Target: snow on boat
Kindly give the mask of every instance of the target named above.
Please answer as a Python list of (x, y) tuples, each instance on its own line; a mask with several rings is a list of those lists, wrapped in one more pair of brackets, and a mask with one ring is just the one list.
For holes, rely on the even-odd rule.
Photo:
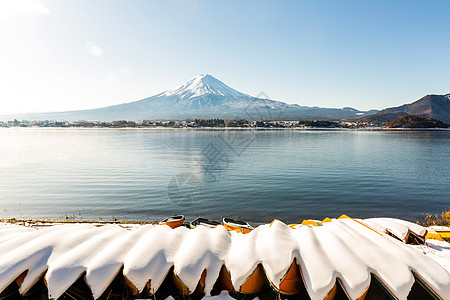
[(409, 244), (423, 244), (425, 240), (427, 233), (427, 229), (419, 225), (410, 222), (397, 219), (389, 218), (371, 218), (369, 219), (365, 219), (363, 222), (369, 226), (380, 232), (384, 232), (389, 235), (402, 241)]
[(219, 225), (221, 225), (219, 222), (203, 218), (195, 218), (190, 224), (190, 228), (193, 229), (200, 225), (202, 225), (207, 227), (214, 228)]
[(234, 231), (242, 233), (247, 233), (251, 232), (254, 228), (248, 223), (244, 221), (231, 219), (232, 218), (223, 218), (223, 226), (230, 231)]
[[(250, 294), (251, 299), (259, 295), (296, 295), (300, 299), (356, 299), (389, 298), (398, 299), (431, 297), (437, 299), (450, 299), (450, 243), (429, 238), (421, 245), (409, 244), (407, 239), (400, 239), (409, 231), (422, 236), (427, 229), (402, 220), (354, 219), (343, 215), (343, 218), (320, 221), (320, 226), (308, 225), (289, 226), (278, 220), (259, 226), (247, 234), (235, 234), (214, 223), (208, 226), (197, 226), (191, 229), (181, 226), (173, 229), (168, 226), (145, 225), (122, 227), (118, 224), (67, 224), (33, 228), (24, 226), (0, 223), (0, 298), (19, 298), (26, 294), (30, 298), (68, 298), (75, 295), (79, 298), (105, 299), (112, 295), (125, 295), (130, 298), (149, 298), (164, 299), (171, 295), (178, 297), (193, 294), (195, 299), (206, 295), (217, 295), (223, 290), (229, 291), (232, 298), (243, 294)], [(398, 237), (386, 233), (387, 228)]]
[(300, 270), (295, 257), (291, 265), (287, 272), (283, 277), (278, 287), (274, 283), (273, 284), (267, 276), (267, 280), (271, 288), (275, 291), (281, 294), (286, 296), (295, 295), (299, 294), (301, 291), (305, 289), (301, 276)]
[(447, 241), (450, 241), (450, 227), (442, 226), (431, 226), (430, 229), (431, 229), (435, 232), (441, 236), (441, 238)]
[(159, 222), (159, 225), (167, 225), (173, 229), (174, 228), (181, 226), (185, 220), (185, 219), (184, 215), (175, 215), (177, 216), (172, 216), (162, 220), (162, 221)]
[(246, 294), (254, 294), (260, 291), (266, 282), (264, 271), (261, 265), (259, 264), (248, 277), (244, 283), (240, 286), (239, 291), (240, 292)]

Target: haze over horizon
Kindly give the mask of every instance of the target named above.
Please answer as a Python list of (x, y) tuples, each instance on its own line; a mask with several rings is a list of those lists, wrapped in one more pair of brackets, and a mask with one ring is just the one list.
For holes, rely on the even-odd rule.
[(427, 94), (447, 94), (450, 90), (450, 57), (447, 53), (450, 41), (445, 38), (450, 30), (446, 17), (450, 11), (450, 6), (444, 1), (425, 3), (414, 1), (394, 3), (387, 1), (364, 3), (353, 1), (335, 2), (331, 1), (292, 3), (263, 2), (175, 1), (134, 2), (112, 1), (3, 0), (0, 4), (0, 83), (0, 110), (1, 114), (78, 110), (102, 107), (140, 100), (174, 88), (199, 74), (206, 73), (213, 75), (237, 90), (253, 96), (263, 91), (272, 99), (300, 105), (327, 107), (353, 107), (360, 110), (377, 109), (401, 105), (418, 99)]

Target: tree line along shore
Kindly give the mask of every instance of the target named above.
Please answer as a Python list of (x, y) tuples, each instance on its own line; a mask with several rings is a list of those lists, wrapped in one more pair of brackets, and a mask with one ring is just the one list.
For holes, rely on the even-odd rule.
[(104, 121), (87, 121), (83, 120), (77, 121), (64, 121), (42, 120), (38, 121), (20, 120), (0, 121), (0, 127), (4, 128), (17, 127), (47, 127), (66, 128), (70, 127), (81, 128), (339, 128), (350, 129), (369, 128), (390, 129), (401, 128), (415, 128), (419, 129), (434, 128), (450, 128), (450, 124), (444, 122), (440, 120), (420, 115), (407, 115), (392, 121), (384, 121), (363, 122), (359, 120), (267, 120), (251, 121), (244, 119), (201, 119), (179, 120), (148, 120), (134, 121), (126, 120)]

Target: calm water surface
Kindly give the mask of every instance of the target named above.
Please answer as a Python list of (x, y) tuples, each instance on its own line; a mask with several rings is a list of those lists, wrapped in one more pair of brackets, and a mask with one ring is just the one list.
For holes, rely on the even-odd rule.
[(305, 218), (337, 217), (343, 213), (357, 217), (388, 216), (416, 220), (421, 218), (423, 213), (438, 213), (450, 206), (450, 131), (343, 131), (321, 130), (275, 131), (199, 131), (165, 130), (61, 129), (0, 129), (0, 217), (26, 217), (41, 218), (112, 219), (140, 221), (158, 220), (173, 214), (185, 214), (188, 220), (198, 216), (218, 219), (222, 216), (240, 217), (254, 223), (266, 222), (277, 218), (287, 222), (298, 222)]

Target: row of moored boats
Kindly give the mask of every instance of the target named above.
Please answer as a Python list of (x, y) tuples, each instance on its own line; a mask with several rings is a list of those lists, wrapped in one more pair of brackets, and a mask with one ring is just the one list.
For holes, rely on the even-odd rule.
[[(214, 228), (219, 225), (223, 225), (226, 229), (230, 231), (234, 231), (242, 233), (247, 233), (251, 232), (254, 228), (249, 223), (245, 221), (228, 218), (223, 218), (222, 223), (212, 220), (200, 217), (195, 219), (189, 223), (185, 223), (185, 217), (182, 215), (177, 215), (166, 218), (158, 223), (161, 225), (167, 225), (173, 228), (181, 226), (186, 226), (193, 229), (200, 225), (209, 227)], [(431, 238), (439, 240), (450, 240), (450, 231), (449, 227), (439, 226), (432, 226), (428, 228), (427, 238)], [(331, 219), (327, 218), (322, 221), (306, 220), (302, 222), (303, 225), (314, 226), (321, 226), (323, 223), (331, 221)], [(294, 229), (297, 224), (291, 224), (290, 226)]]
[(187, 226), (192, 229), (196, 228), (197, 226), (201, 225), (213, 228), (219, 225), (223, 225), (227, 229), (230, 231), (234, 231), (244, 233), (248, 233), (254, 229), (249, 223), (241, 220), (237, 220), (230, 218), (223, 218), (221, 223), (216, 221), (198, 217), (189, 223), (185, 223), (185, 217), (182, 215), (175, 215), (177, 216), (172, 216), (165, 219), (158, 223), (161, 225), (167, 225), (172, 228), (176, 228), (180, 226)]

